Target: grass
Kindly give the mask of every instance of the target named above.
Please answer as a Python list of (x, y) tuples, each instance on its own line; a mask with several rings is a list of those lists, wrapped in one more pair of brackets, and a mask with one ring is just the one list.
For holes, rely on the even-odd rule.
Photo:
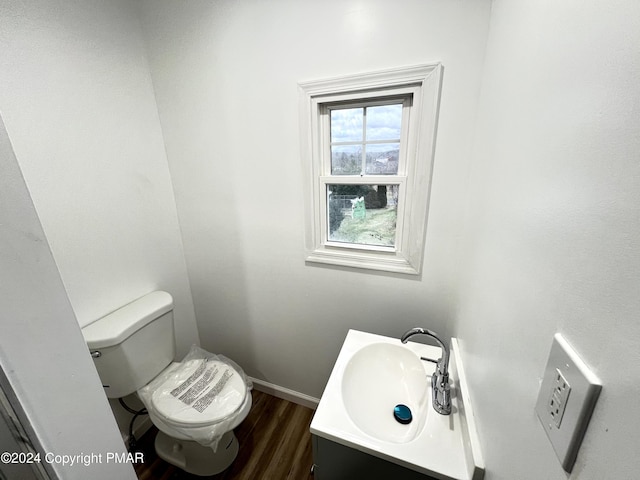
[(366, 215), (364, 219), (354, 219), (346, 215), (342, 221), (339, 228), (334, 231), (330, 236), (330, 240), (334, 241), (367, 245), (388, 246), (393, 246), (395, 242), (397, 212), (396, 207), (388, 207), (381, 209), (370, 209), (366, 211)]

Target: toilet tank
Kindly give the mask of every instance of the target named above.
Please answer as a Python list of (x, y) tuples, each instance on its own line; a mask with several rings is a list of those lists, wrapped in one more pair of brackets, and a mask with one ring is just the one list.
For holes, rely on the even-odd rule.
[(131, 394), (149, 382), (174, 360), (175, 352), (173, 321), (173, 300), (169, 292), (155, 291), (128, 304), (83, 328), (82, 332), (90, 351), (107, 396), (111, 398), (119, 398)]

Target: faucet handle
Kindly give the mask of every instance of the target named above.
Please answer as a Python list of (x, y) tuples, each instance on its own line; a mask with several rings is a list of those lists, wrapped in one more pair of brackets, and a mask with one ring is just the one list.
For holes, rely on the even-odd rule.
[(421, 356), (419, 360), (426, 361), (437, 364), (439, 363), (440, 359), (436, 360), (429, 358)]

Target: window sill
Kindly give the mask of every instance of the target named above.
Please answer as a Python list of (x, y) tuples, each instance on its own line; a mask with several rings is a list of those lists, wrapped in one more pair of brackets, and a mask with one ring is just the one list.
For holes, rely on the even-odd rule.
[(410, 261), (397, 253), (369, 252), (362, 250), (348, 249), (325, 247), (321, 247), (306, 253), (305, 260), (308, 262), (363, 269), (382, 271), (405, 274), (416, 275), (420, 274), (420, 269), (418, 265), (412, 265)]

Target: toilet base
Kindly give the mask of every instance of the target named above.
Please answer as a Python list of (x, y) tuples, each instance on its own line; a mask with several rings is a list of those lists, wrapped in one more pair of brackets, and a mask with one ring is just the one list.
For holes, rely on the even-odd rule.
[(238, 454), (239, 446), (238, 441), (233, 431), (225, 433), (220, 440), (216, 453), (212, 448), (203, 446), (194, 441), (175, 439), (159, 431), (155, 440), (155, 449), (159, 457), (171, 464), (189, 473), (200, 476), (208, 476), (217, 474), (228, 468), (233, 462)]

